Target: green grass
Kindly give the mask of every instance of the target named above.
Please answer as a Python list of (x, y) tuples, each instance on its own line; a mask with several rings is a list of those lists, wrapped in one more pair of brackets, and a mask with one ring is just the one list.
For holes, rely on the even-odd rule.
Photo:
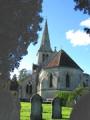
[[(27, 102), (21, 102), (21, 109), (20, 116), (20, 120), (30, 120), (30, 114), (31, 110), (30, 107), (31, 109), (31, 104)], [(51, 104), (44, 104), (42, 105), (43, 107), (43, 119), (46, 120), (51, 120), (52, 112), (51, 114), (52, 108)], [(62, 115), (63, 119), (61, 120), (64, 120), (69, 119), (71, 111), (72, 111), (72, 108), (64, 107), (62, 107)]]

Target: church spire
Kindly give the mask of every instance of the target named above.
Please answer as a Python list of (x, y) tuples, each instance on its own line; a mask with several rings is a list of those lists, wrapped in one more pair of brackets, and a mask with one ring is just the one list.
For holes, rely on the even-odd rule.
[(41, 44), (39, 51), (44, 51), (51, 52), (52, 51), (50, 43), (49, 35), (48, 30), (48, 26), (47, 21), (46, 19), (45, 26), (43, 33)]

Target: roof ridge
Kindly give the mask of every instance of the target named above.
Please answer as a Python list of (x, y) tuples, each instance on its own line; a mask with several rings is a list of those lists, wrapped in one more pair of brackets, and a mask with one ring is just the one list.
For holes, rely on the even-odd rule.
[(71, 58), (69, 54), (67, 54), (63, 49), (63, 51), (74, 63), (75, 64), (81, 69), (77, 63)]
[(77, 63), (68, 55), (65, 51), (61, 49), (61, 50), (56, 53), (52, 58), (53, 59), (49, 59), (51, 60), (47, 63), (46, 68), (57, 67), (66, 67), (80, 69), (82, 71), (83, 71)]
[(59, 64), (60, 66), (61, 58), (60, 60), (61, 56), (62, 51), (61, 53), (62, 48), (59, 52), (60, 52), (59, 60)]

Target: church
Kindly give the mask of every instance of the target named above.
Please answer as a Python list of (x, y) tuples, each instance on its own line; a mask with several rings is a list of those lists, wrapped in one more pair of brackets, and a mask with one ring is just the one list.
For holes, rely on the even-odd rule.
[[(85, 73), (84, 72), (82, 68), (67, 54), (69, 53), (67, 53), (62, 49), (59, 51), (56, 50), (56, 47), (54, 51), (52, 50), (49, 36), (48, 27), (47, 21), (46, 20), (43, 33), (40, 47), (38, 51), (38, 63), (32, 65), (32, 74), (30, 78), (31, 79), (26, 80), (27, 82), (24, 81), (24, 85), (23, 82), (20, 86), (20, 88), (24, 88), (19, 90), (21, 91), (19, 94), (20, 98), (24, 98), (29, 99), (32, 95), (36, 93), (40, 95), (44, 99), (53, 99), (58, 91), (73, 91), (79, 84), (90, 85), (90, 75)], [(22, 97), (21, 94), (21, 92), (22, 93)], [(24, 97), (23, 95), (24, 93)], [(23, 94), (22, 92), (23, 91)]]

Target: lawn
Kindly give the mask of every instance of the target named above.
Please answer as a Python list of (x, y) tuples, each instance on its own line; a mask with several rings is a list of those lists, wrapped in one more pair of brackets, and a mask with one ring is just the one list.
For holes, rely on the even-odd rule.
[[(21, 102), (21, 109), (20, 116), (20, 120), (30, 120), (30, 115), (31, 109), (30, 111), (31, 105), (29, 102)], [(51, 104), (43, 104), (43, 119), (46, 120), (51, 120), (51, 114), (52, 108)], [(70, 119), (69, 118), (70, 114), (72, 110), (71, 108), (66, 107), (62, 107), (62, 115), (63, 119), (62, 120)]]

